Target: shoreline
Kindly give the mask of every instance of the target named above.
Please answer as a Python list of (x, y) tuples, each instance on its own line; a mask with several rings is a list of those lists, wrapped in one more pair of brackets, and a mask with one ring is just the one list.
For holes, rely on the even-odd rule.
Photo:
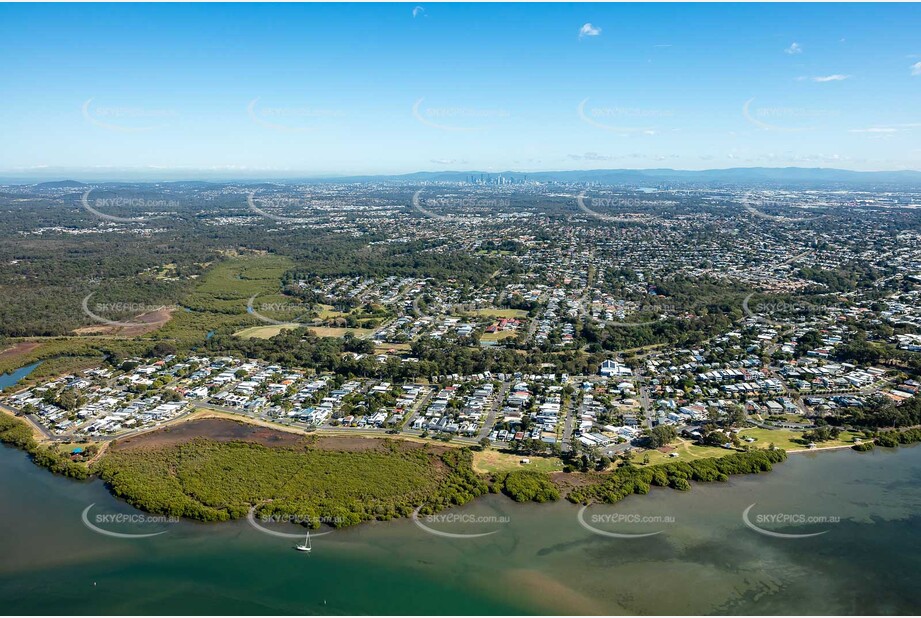
[[(382, 443), (389, 440), (418, 445), (427, 445), (433, 442), (413, 436), (374, 434), (346, 429), (317, 429), (309, 431), (299, 427), (288, 426), (229, 412), (192, 404), (191, 410), (158, 426), (145, 428), (132, 434), (96, 441), (100, 448), (89, 461), (73, 462), (66, 457), (56, 457), (67, 461), (54, 462), (44, 458), (37, 458), (35, 449), (22, 447), (14, 442), (8, 445), (18, 447), (30, 455), (34, 463), (53, 473), (74, 477), (79, 470), (85, 473), (81, 478), (95, 477), (108, 485), (99, 467), (105, 458), (110, 456), (112, 449), (106, 448), (118, 441), (144, 439), (151, 434), (162, 432), (167, 433), (190, 422), (209, 420), (258, 428), (262, 430), (306, 438), (322, 438), (328, 440), (356, 440)], [(719, 461), (728, 457), (743, 458), (738, 461), (743, 462), (748, 455), (771, 450), (766, 447), (750, 451), (736, 450), (728, 451), (723, 455), (703, 458), (690, 461), (666, 461), (645, 465), (619, 466), (605, 472), (595, 474), (571, 473), (564, 478), (573, 482), (559, 479), (557, 474), (521, 467), (520, 471), (529, 472), (544, 476), (559, 492), (558, 498), (573, 503), (615, 504), (628, 495), (635, 493), (644, 494), (642, 490), (633, 490), (614, 499), (605, 484), (612, 482), (616, 485), (619, 481), (614, 478), (629, 473), (620, 472), (633, 467), (643, 478), (664, 467), (670, 480), (665, 485), (677, 490), (687, 490), (693, 486), (680, 479), (674, 480), (672, 476), (682, 476), (689, 480), (695, 479), (694, 484), (726, 479), (717, 479), (696, 471), (691, 473), (683, 469), (680, 464), (695, 466), (703, 464), (703, 468), (720, 468)], [(471, 459), (469, 472), (487, 486), (490, 493), (502, 493), (508, 498), (517, 501), (543, 501), (532, 498), (519, 499), (506, 491), (505, 482), (507, 475), (518, 471), (477, 471)], [(0, 404), (0, 414), (29, 427), (33, 440), (50, 453), (56, 450), (55, 446), (64, 443), (43, 432), (28, 416), (16, 416), (15, 409)], [(789, 454), (853, 449), (854, 444), (837, 444), (810, 448), (788, 449), (775, 449), (783, 453), (783, 458), (774, 463), (780, 463)], [(470, 445), (440, 442), (435, 445), (447, 451), (461, 452)], [(730, 462), (722, 462), (727, 475), (758, 473), (758, 469), (744, 469), (734, 472), (729, 470)], [(185, 513), (182, 518), (192, 521), (209, 522), (207, 518)], [(219, 436), (204, 434), (201, 439), (220, 442), (224, 441)], [(157, 506), (148, 511), (141, 502), (134, 507), (140, 511), (156, 513)], [(237, 519), (232, 513), (226, 513), (217, 520)], [(571, 495), (574, 491), (578, 494), (584, 490), (588, 491), (580, 497)], [(51, 464), (66, 465), (64, 469), (56, 468)], [(228, 442), (249, 442), (230, 438)], [(120, 496), (132, 502), (131, 495)], [(363, 523), (365, 518), (348, 525)], [(589, 487), (596, 487), (594, 496)], [(108, 487), (110, 495), (117, 495)], [(760, 470), (771, 471), (769, 466)], [(426, 506), (424, 502), (413, 506)], [(662, 480), (652, 484), (661, 485)], [(656, 477), (663, 475), (661, 470)], [(450, 508), (454, 505), (441, 505)], [(261, 445), (270, 448), (266, 443)]]
[(49, 437), (42, 429), (42, 428), (26, 415), (19, 415), (16, 410), (0, 403), (0, 413), (25, 423), (29, 426), (32, 431), (34, 439), (40, 444), (51, 443), (56, 441)]
[[(853, 450), (853, 446), (861, 443), (854, 443), (849, 445), (838, 445), (823, 447), (819, 447), (803, 449), (787, 450), (786, 452), (789, 454), (796, 454), (816, 452), (843, 449), (849, 449)], [(867, 440), (871, 442), (873, 440)]]
[[(110, 496), (115, 500), (124, 501), (139, 512), (156, 514), (156, 511), (150, 511), (133, 504), (129, 496), (120, 496), (113, 493), (108, 482), (97, 473), (90, 473), (86, 479), (76, 479), (68, 475), (62, 474), (36, 461), (33, 454), (27, 449), (21, 448), (14, 444), (4, 442), (0, 442), (0, 445), (22, 452), (34, 464), (52, 474), (64, 476), (73, 480), (97, 480), (101, 482)], [(484, 495), (495, 493), (500, 494), (506, 499), (517, 504), (523, 504), (500, 489), (496, 491), (488, 491), (462, 504), (452, 505), (446, 505), (446, 510), (471, 504)], [(224, 523), (241, 518), (232, 516), (225, 520), (210, 520), (182, 515), (181, 519), (185, 521), (206, 524)], [(848, 445), (838, 445), (828, 447), (812, 449), (803, 449), (792, 451), (783, 451), (787, 453), (806, 453), (814, 451), (828, 451), (846, 449), (854, 450)], [(613, 502), (597, 499), (589, 500), (588, 505), (600, 505), (613, 506), (624, 498), (634, 495), (643, 496), (646, 492), (632, 492)], [(585, 503), (568, 499), (566, 495), (561, 494), (560, 498), (551, 502), (567, 503), (573, 507), (578, 508)], [(202, 420), (207, 419), (232, 421), (237, 419), (218, 416), (203, 415), (187, 420)], [(690, 485), (691, 490), (695, 485), (718, 485), (719, 483), (703, 480), (694, 480)], [(736, 474), (730, 473), (729, 479), (733, 476), (750, 476), (771, 471), (763, 470), (759, 472), (745, 472)], [(344, 526), (349, 528), (376, 520), (372, 518)], [(597, 479), (601, 482), (606, 481), (611, 474), (610, 471)], [(675, 491), (682, 491), (680, 489), (666, 485), (658, 488), (662, 489), (671, 489)], [(653, 464), (647, 468), (653, 469), (668, 464)], [(103, 450), (92, 459), (95, 463), (103, 454)], [(391, 519), (409, 519), (410, 517), (396, 516)], [(541, 502), (532, 501), (524, 501), (536, 506)], [(491, 475), (480, 473), (475, 473), (481, 477), (488, 477)], [(639, 470), (647, 467), (641, 466), (633, 466)], [(564, 489), (555, 483), (560, 490)], [(745, 452), (737, 451), (740, 455)], [(898, 446), (906, 446), (904, 443)], [(758, 451), (749, 451), (749, 453)]]
[[(427, 444), (433, 442), (415, 435), (389, 434), (357, 430), (350, 428), (326, 428), (318, 427), (311, 430), (250, 417), (244, 414), (215, 409), (206, 404), (191, 403), (192, 409), (157, 426), (147, 427), (123, 435), (106, 436), (98, 440), (87, 440), (88, 443), (107, 445), (112, 442), (132, 438), (182, 425), (188, 422), (210, 418), (226, 420), (302, 436), (347, 437), (374, 439), (388, 439)], [(41, 444), (76, 443), (80, 441), (72, 439), (58, 439), (51, 435), (39, 424), (34, 421), (27, 415), (20, 415), (18, 411), (4, 404), (0, 404), (0, 412), (28, 424), (37, 442)], [(845, 449), (852, 449), (856, 443), (827, 446), (817, 446), (813, 448), (782, 449), (788, 454), (795, 454)], [(455, 448), (469, 448), (476, 445), (458, 441), (438, 442), (438, 446), (445, 446)], [(734, 449), (726, 454), (745, 452)], [(663, 465), (670, 462), (659, 462), (650, 466)], [(874, 442), (871, 437), (864, 442)], [(500, 449), (493, 449), (500, 453)]]

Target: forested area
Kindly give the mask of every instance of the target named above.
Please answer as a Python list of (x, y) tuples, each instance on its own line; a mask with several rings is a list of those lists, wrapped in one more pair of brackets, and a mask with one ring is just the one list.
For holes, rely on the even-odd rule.
[(921, 425), (921, 396), (916, 395), (898, 404), (886, 396), (876, 396), (867, 398), (864, 405), (859, 407), (849, 407), (843, 410), (835, 417), (828, 420), (832, 423), (870, 429), (895, 428), (907, 428)]
[(500, 487), (501, 491), (517, 502), (527, 502), (531, 501), (540, 503), (554, 501), (560, 499), (560, 492), (547, 473), (533, 470), (515, 470), (498, 476), (494, 482)]
[(29, 426), (26, 422), (0, 412), (0, 442), (22, 449), (29, 453), (34, 463), (39, 466), (44, 467), (55, 473), (74, 478), (83, 479), (87, 478), (90, 473), (86, 466), (69, 458), (67, 453), (61, 450), (55, 444), (45, 445), (36, 441)]
[[(341, 338), (317, 337), (309, 327), (286, 330), (268, 339), (240, 338), (229, 332), (217, 333), (203, 345), (202, 349), (214, 354), (234, 353), (251, 358), (260, 358), (274, 363), (308, 367), (318, 372), (333, 372), (346, 377), (377, 377), (392, 380), (411, 380), (455, 373), (466, 375), (488, 371), (495, 373), (523, 371), (545, 372), (594, 373), (605, 355), (597, 353), (585, 353), (575, 350), (558, 353), (531, 351), (523, 354), (511, 349), (478, 347), (474, 342), (462, 342), (458, 345), (445, 345), (443, 341), (423, 337), (412, 342), (410, 352), (417, 362), (405, 363), (393, 356), (381, 364), (370, 353), (374, 348), (369, 341), (348, 336)], [(343, 352), (351, 352), (364, 355), (360, 360)]]
[(337, 527), (353, 525), (367, 520), (409, 516), (418, 506), (425, 515), (453, 505), (463, 504), (487, 491), (487, 485), (472, 471), (469, 451), (455, 448), (439, 454), (426, 447), (394, 442), (371, 450), (343, 451), (316, 448), (307, 443), (303, 447), (279, 448), (240, 442), (220, 442), (196, 439), (188, 443), (156, 448), (110, 450), (94, 468), (115, 495), (146, 511), (210, 521), (226, 520), (245, 516), (251, 507), (259, 507), (259, 516), (287, 516), (317, 524), (324, 522)]
[(671, 462), (654, 466), (642, 467), (631, 465), (621, 467), (607, 475), (599, 477), (598, 482), (575, 488), (567, 497), (572, 502), (587, 504), (593, 502), (615, 503), (632, 494), (647, 494), (651, 486), (669, 487), (681, 490), (689, 490), (691, 481), (704, 482), (725, 482), (732, 474), (748, 474), (771, 471), (772, 465), (786, 460), (786, 452), (780, 449), (734, 453), (718, 458), (707, 458), (686, 462)]
[[(293, 261), (291, 270), (279, 277), (281, 287), (301, 278), (342, 275), (431, 277), (435, 279), (462, 278), (480, 284), (506, 262), (499, 256), (470, 255), (445, 247), (443, 242), (418, 240), (395, 244), (385, 243), (386, 238), (372, 233), (362, 238), (310, 226), (280, 227), (248, 210), (245, 194), (211, 194), (208, 183), (175, 183), (155, 188), (143, 185), (120, 185), (111, 189), (95, 189), (88, 201), (128, 195), (114, 207), (101, 208), (109, 214), (128, 218), (144, 216), (144, 224), (119, 225), (102, 221), (82, 207), (83, 186), (74, 182), (73, 192), (51, 197), (12, 193), (0, 195), (0, 293), (6, 299), (0, 306), (0, 335), (21, 337), (62, 335), (94, 323), (81, 309), (82, 299), (93, 292), (91, 307), (98, 305), (112, 309), (97, 312), (108, 320), (119, 320), (139, 314), (130, 310), (132, 306), (195, 305), (189, 295), (208, 266), (241, 251), (290, 256)], [(215, 217), (224, 217), (233, 224), (214, 224)]]

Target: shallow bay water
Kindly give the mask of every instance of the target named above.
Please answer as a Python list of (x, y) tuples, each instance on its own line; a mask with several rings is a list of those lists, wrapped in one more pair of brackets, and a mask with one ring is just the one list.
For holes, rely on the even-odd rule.
[[(733, 477), (729, 483), (695, 484), (689, 493), (655, 487), (647, 496), (632, 496), (616, 505), (589, 507), (581, 521), (600, 531), (624, 535), (657, 534), (615, 539), (590, 531), (579, 522), (580, 508), (565, 502), (521, 505), (494, 494), (420, 523), (439, 532), (485, 536), (459, 538), (434, 535), (409, 519), (365, 524), (314, 537), (310, 556), (292, 550), (297, 541), (264, 534), (245, 521), (222, 523), (115, 521), (117, 513), (136, 517), (142, 514), (112, 497), (100, 481), (79, 482), (55, 476), (33, 465), (23, 452), (0, 447), (0, 511), (5, 527), (0, 539), (0, 592), (5, 613), (434, 614), (581, 613), (630, 614), (904, 614), (921, 612), (915, 585), (921, 570), (921, 448), (880, 449), (864, 454), (848, 450), (792, 455), (768, 474)], [(89, 505), (88, 520), (101, 528), (126, 533), (164, 533), (150, 538), (114, 538), (89, 529), (81, 518)], [(760, 534), (743, 522), (743, 511), (752, 504), (748, 520), (770, 532), (820, 535), (801, 538), (779, 538)], [(823, 523), (809, 523), (806, 518), (825, 518)], [(293, 525), (275, 531), (299, 532)]]

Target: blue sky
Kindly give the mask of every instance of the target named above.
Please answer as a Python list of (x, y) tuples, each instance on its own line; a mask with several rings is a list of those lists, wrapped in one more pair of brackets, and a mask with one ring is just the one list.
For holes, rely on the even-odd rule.
[(400, 173), (421, 170), (537, 170), (664, 167), (694, 169), (746, 166), (796, 166), (880, 170), (921, 168), (921, 9), (917, 5), (809, 4), (746, 5), (664, 4), (420, 4), (0, 5), (0, 136), (0, 172), (56, 168), (125, 168), (287, 172), (302, 174)]

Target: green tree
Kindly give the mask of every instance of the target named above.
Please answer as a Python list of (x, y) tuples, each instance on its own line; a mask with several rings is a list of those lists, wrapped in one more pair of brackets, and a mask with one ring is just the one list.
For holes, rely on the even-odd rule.
[(671, 425), (660, 424), (650, 430), (649, 435), (649, 443), (652, 448), (658, 448), (666, 445), (677, 438), (677, 430)]

